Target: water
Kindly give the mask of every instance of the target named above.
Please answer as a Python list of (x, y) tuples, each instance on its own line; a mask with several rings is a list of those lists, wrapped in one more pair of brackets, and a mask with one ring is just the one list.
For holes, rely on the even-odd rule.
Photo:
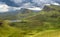
[(9, 20), (9, 22), (21, 22), (23, 20)]

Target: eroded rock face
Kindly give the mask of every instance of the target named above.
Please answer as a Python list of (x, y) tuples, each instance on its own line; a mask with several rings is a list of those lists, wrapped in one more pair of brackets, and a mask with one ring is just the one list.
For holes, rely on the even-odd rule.
[(2, 24), (4, 23), (0, 22), (0, 26), (2, 26)]
[(48, 7), (50, 6), (45, 6), (43, 10), (46, 11), (48, 11), (55, 10), (55, 9)]

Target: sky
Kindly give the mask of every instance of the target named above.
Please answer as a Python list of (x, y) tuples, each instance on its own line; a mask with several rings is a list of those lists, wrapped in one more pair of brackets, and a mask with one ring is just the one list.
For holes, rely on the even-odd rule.
[(6, 12), (10, 11), (19, 10), (22, 8), (26, 8), (32, 10), (41, 10), (44, 6), (46, 4), (50, 4), (59, 5), (60, 1), (60, 0), (0, 0), (0, 12)]

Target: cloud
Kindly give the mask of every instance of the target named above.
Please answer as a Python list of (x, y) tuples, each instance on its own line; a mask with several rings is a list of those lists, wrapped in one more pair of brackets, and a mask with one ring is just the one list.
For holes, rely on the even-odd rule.
[(10, 0), (18, 4), (23, 2), (23, 0)]
[[(22, 8), (26, 8), (32, 10), (40, 10), (46, 5), (50, 5), (51, 4), (56, 5), (60, 5), (59, 3), (57, 3), (53, 0), (10, 0), (10, 2), (12, 1), (13, 2), (17, 4), (18, 5), (20, 6), (18, 7), (14, 7), (7, 5), (6, 1), (4, 4), (4, 2), (0, 2), (0, 12), (6, 12), (10, 11), (19, 10)], [(11, 3), (9, 3), (11, 4), (13, 3)], [(8, 1), (7, 0), (7, 2), (8, 2)], [(32, 2), (34, 3), (31, 3)]]
[[(36, 3), (39, 7), (40, 6), (44, 4), (51, 4), (51, 3), (59, 1), (60, 0), (10, 0), (20, 6), (23, 5), (24, 7), (25, 3), (29, 3), (30, 3), (34, 5), (35, 4), (36, 6)], [(29, 2), (27, 2), (27, 1), (28, 1)], [(34, 3), (31, 3), (32, 2)]]
[(17, 10), (22, 9), (19, 7), (13, 7), (9, 6), (6, 4), (2, 2), (0, 2), (0, 12), (7, 12)]
[(60, 4), (55, 2), (53, 3), (51, 4), (53, 5), (60, 5)]
[(40, 2), (44, 3), (47, 3), (51, 1), (52, 0), (33, 0), (33, 2), (38, 3), (42, 3)]
[(40, 8), (38, 7), (35, 7), (31, 8), (26, 8), (30, 10), (35, 10), (39, 11), (43, 9)]
[[(12, 0), (10, 1), (14, 2), (21, 7), (26, 8), (28, 8), (29, 6), (29, 8), (33, 6), (39, 7), (42, 8), (44, 7), (44, 5), (49, 3), (49, 4), (53, 2), (52, 0)], [(26, 2), (27, 1), (29, 2)], [(32, 2), (34, 3), (31, 3)]]
[(0, 2), (0, 12), (7, 12), (9, 7), (7, 5)]
[(17, 3), (15, 4), (19, 4), (23, 2), (28, 2), (26, 3), (30, 2), (37, 3), (37, 4), (42, 3), (51, 3), (53, 1), (51, 0), (12, 0), (10, 1)]
[(20, 7), (9, 7), (9, 11), (11, 11), (20, 10), (22, 8)]

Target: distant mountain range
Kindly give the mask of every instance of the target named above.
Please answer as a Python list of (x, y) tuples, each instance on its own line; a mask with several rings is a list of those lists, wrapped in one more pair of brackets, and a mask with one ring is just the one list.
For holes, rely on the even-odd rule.
[[(3, 20), (17, 20), (17, 19), (22, 19), (39, 14), (40, 12), (39, 11), (36, 12), (37, 11), (30, 10), (25, 8), (21, 8), (21, 10), (12, 11), (12, 12), (4, 12), (4, 13), (0, 13), (0, 19), (3, 19)], [(55, 8), (54, 8), (55, 6), (51, 5), (51, 7), (48, 6), (45, 6), (42, 11), (48, 11), (49, 12), (49, 11), (55, 10)], [(56, 10), (60, 11), (59, 7), (60, 8), (60, 6), (56, 6), (57, 7)], [(52, 9), (51, 7), (53, 7)], [(59, 10), (58, 9), (59, 9)]]
[(11, 11), (13, 12), (8, 12), (0, 13), (0, 19), (3, 20), (14, 20), (26, 18), (26, 17), (34, 15), (35, 12), (34, 12), (31, 10), (23, 8), (20, 9), (22, 10)]

